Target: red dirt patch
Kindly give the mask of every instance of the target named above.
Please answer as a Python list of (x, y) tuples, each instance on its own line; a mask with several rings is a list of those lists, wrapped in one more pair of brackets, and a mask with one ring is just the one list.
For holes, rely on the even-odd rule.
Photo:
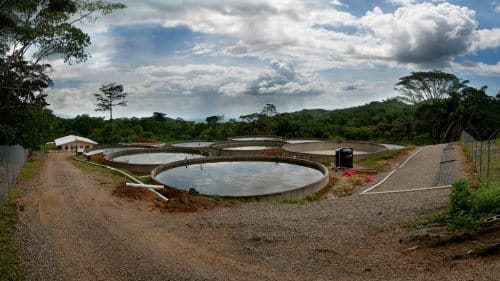
[(126, 199), (129, 201), (139, 200), (152, 202), (155, 209), (160, 211), (177, 212), (194, 212), (204, 210), (210, 210), (219, 207), (227, 207), (233, 205), (233, 204), (226, 201), (217, 200), (213, 198), (198, 194), (195, 190), (189, 191), (190, 192), (166, 187), (156, 191), (170, 199), (166, 202), (160, 200), (151, 192), (143, 188), (131, 187), (127, 187), (123, 184), (115, 188), (112, 193), (115, 196)]
[(271, 149), (271, 150), (263, 152), (262, 155), (265, 156), (280, 156), (281, 154), (281, 150), (279, 149)]
[(233, 205), (225, 201), (220, 201), (206, 196), (200, 195), (194, 190), (187, 191), (181, 190), (166, 187), (157, 191), (167, 197), (170, 201), (158, 203), (157, 206), (158, 207), (169, 212), (194, 212), (202, 210), (210, 210), (219, 207), (227, 207)]
[(149, 191), (143, 188), (131, 187), (126, 187), (124, 182), (123, 184), (115, 188), (112, 192), (113, 195), (119, 197), (127, 199), (130, 201), (135, 200), (144, 200), (146, 199), (155, 200), (154, 195)]

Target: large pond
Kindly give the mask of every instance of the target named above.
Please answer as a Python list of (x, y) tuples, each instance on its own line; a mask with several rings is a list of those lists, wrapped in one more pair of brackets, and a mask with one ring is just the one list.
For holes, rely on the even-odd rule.
[(405, 146), (393, 144), (380, 144), (386, 147), (388, 149), (401, 149), (405, 148)]
[(186, 147), (190, 148), (205, 147), (209, 147), (210, 145), (216, 143), (213, 141), (194, 141), (192, 142), (187, 142), (177, 143), (171, 144), (171, 146), (178, 147)]
[(119, 156), (112, 159), (112, 161), (117, 162), (133, 164), (147, 164), (149, 165), (158, 164), (158, 165), (172, 162), (187, 159), (204, 157), (202, 155), (198, 154), (185, 153), (169, 152), (153, 152), (149, 153), (145, 153), (133, 154)]
[(299, 188), (312, 183), (322, 178), (324, 174), (318, 170), (300, 165), (281, 162), (251, 161), (230, 161), (228, 162), (219, 162), (188, 165), (165, 170), (156, 175), (156, 180), (168, 186), (186, 190), (194, 188), (202, 194), (208, 195), (231, 196), (252, 196), (276, 193), (282, 192)]
[(226, 147), (221, 149), (226, 150), (260, 150), (265, 150), (270, 149), (277, 148), (279, 147), (263, 146), (238, 146), (234, 147)]
[(280, 138), (272, 137), (236, 137), (238, 138), (233, 138), (230, 140), (235, 141), (278, 141), (282, 140)]
[[(313, 150), (309, 151), (304, 151), (304, 153), (312, 154), (325, 155), (334, 155), (336, 154), (336, 150)], [(353, 153), (353, 155), (356, 155), (367, 154), (371, 152), (361, 151), (357, 150), (359, 151), (354, 150)]]
[(286, 142), (292, 144), (305, 143), (309, 143), (320, 142), (321, 140), (302, 139), (289, 139), (291, 140), (287, 140)]
[(102, 153), (105, 155), (117, 152), (129, 150), (140, 149), (144, 149), (144, 147), (138, 147), (129, 146), (125, 147), (114, 147), (99, 149), (91, 150), (86, 153), (88, 155), (92, 155), (100, 153)]

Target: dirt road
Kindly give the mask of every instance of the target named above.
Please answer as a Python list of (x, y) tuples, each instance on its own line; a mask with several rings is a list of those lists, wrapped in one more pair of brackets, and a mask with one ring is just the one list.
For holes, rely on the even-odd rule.
[(498, 259), (475, 259), (450, 261), (438, 254), (432, 256), (427, 249), (406, 251), (413, 244), (404, 242), (407, 232), (405, 226), (418, 215), (441, 207), (449, 191), (439, 190), (417, 193), (386, 194), (363, 196), (356, 195), (301, 205), (251, 203), (229, 208), (185, 214), (162, 213), (151, 209), (150, 202), (128, 202), (112, 195), (113, 185), (101, 175), (84, 171), (74, 165), (68, 154), (49, 153), (39, 179), (25, 188), (20, 204), (24, 209), (20, 214), (20, 222), (17, 236), (23, 246), (26, 265), (30, 280), (390, 280), (422, 280), (430, 278), (441, 280), (491, 280), (500, 276)]

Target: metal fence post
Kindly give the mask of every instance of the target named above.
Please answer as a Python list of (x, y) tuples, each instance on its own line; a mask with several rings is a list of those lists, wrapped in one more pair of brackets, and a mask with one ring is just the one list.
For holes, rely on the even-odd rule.
[(487, 173), (486, 178), (488, 179), (488, 183), (489, 185), (490, 173), (490, 166), (491, 156), (490, 158), (491, 152), (491, 141), (489, 138), (488, 142), (488, 146), (487, 163)]
[(479, 169), (480, 181), (482, 178), (482, 155), (483, 149), (482, 151), (483, 147), (483, 141), (480, 141), (479, 163)]

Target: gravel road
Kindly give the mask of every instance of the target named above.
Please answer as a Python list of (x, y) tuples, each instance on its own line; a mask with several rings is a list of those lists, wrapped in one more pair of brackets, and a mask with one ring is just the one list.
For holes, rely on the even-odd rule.
[(305, 204), (248, 203), (234, 207), (194, 213), (162, 213), (151, 209), (150, 202), (127, 201), (111, 196), (112, 186), (105, 177), (80, 170), (72, 163), (67, 153), (49, 153), (39, 179), (24, 188), (25, 192), (19, 203), (22, 208), (17, 236), (24, 249), (25, 262), (30, 280), (500, 280), (500, 261), (495, 258), (450, 261), (428, 249), (406, 250), (413, 245), (402, 241), (409, 231), (406, 227), (414, 218), (443, 206), (448, 190), (437, 190), (414, 193), (356, 195)]

